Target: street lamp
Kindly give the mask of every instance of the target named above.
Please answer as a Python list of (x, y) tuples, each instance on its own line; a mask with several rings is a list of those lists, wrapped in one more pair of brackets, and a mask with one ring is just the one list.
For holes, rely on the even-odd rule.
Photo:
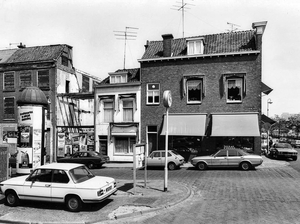
[(271, 99), (269, 98), (267, 101), (267, 115), (269, 118), (269, 104), (272, 104), (273, 103)]

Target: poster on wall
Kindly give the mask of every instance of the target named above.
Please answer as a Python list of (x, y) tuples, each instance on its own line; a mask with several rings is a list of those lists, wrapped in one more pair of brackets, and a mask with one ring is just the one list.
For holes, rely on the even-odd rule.
[(16, 131), (3, 131), (3, 143), (5, 143), (16, 144), (17, 142), (17, 138), (18, 132)]
[(33, 129), (29, 126), (21, 126), (23, 127), (18, 127), (19, 133), (19, 143), (18, 147), (32, 147), (32, 135), (31, 130)]
[(72, 151), (72, 145), (65, 145), (65, 156), (69, 156), (73, 154)]
[(32, 148), (18, 148), (17, 156), (17, 160), (19, 164), (19, 168), (32, 168), (32, 163), (33, 159), (32, 157), (33, 153), (32, 152)]
[(33, 132), (33, 168), (34, 168), (41, 165), (41, 154), (42, 150), (41, 143), (42, 130), (40, 129), (34, 129)]
[(64, 157), (65, 151), (65, 137), (66, 139), (65, 133), (58, 133), (58, 149), (57, 156), (60, 157)]

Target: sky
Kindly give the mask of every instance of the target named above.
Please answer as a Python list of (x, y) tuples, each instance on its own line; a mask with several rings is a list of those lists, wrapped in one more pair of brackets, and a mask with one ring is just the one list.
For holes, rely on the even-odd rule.
[[(270, 94), (262, 97), (262, 113), (267, 114), (267, 105), (269, 105), (269, 117), (286, 113), (295, 114), (300, 112), (300, 0), (184, 0), (184, 2), (189, 4), (184, 14), (184, 20), (181, 11), (177, 10), (182, 3), (182, 0), (0, 0), (0, 25), (1, 29), (0, 44), (0, 49), (9, 49), (16, 48), (21, 41), (26, 47), (57, 44), (67, 44), (73, 47), (73, 63), (75, 68), (103, 79), (107, 77), (109, 73), (124, 68), (135, 68), (139, 67), (138, 59), (142, 57), (146, 40), (162, 40), (161, 35), (171, 33), (176, 38), (186, 37), (227, 32), (232, 29), (243, 30), (251, 30), (253, 22), (268, 21), (263, 37), (262, 64), (262, 81), (274, 90)], [(127, 40), (125, 53), (125, 42), (118, 34), (124, 34), (126, 27), (128, 32), (136, 37), (131, 40)], [(273, 104), (268, 104), (268, 99)]]

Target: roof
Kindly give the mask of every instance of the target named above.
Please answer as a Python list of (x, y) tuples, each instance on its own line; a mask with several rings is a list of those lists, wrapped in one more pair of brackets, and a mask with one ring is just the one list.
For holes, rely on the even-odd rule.
[[(199, 36), (182, 38), (174, 39), (172, 41), (172, 48), (171, 46), (172, 57), (181, 56), (187, 56), (187, 39), (194, 38), (204, 38), (204, 55), (209, 54), (217, 54), (237, 52), (243, 52), (256, 51), (255, 38), (255, 30), (247, 30), (249, 31), (230, 32), (226, 33), (214, 34)], [(163, 57), (163, 40), (158, 41), (151, 41), (147, 42), (146, 50), (141, 59), (150, 59)]]
[(44, 165), (37, 167), (40, 168), (54, 169), (58, 169), (59, 167), (59, 169), (68, 170), (81, 166), (83, 166), (82, 164), (72, 163), (51, 163), (49, 164)]
[[(66, 47), (70, 47), (70, 46), (63, 44), (59, 44), (57, 45), (37, 46), (32, 47), (28, 47), (16, 49), (12, 50), (15, 52), (11, 52), (12, 54), (2, 63), (14, 63), (31, 62), (42, 61), (57, 60), (60, 55), (65, 48)], [(6, 50), (0, 50), (0, 55), (4, 55)]]
[[(114, 72), (114, 74), (127, 72), (128, 76), (127, 83), (134, 82), (139, 82), (140, 80), (140, 69), (138, 68), (134, 68), (130, 69), (119, 69)], [(110, 84), (110, 76), (109, 76), (103, 80), (100, 84), (101, 85), (105, 85)], [(119, 82), (118, 84), (120, 84)]]
[(43, 91), (37, 87), (33, 86), (29, 86), (31, 87), (26, 87), (21, 93), (17, 102), (18, 105), (29, 105), (27, 104), (42, 105), (46, 106), (48, 105), (48, 101)]
[(11, 57), (13, 53), (14, 53), (19, 49), (10, 49), (6, 50), (0, 50), (0, 64), (4, 63)]

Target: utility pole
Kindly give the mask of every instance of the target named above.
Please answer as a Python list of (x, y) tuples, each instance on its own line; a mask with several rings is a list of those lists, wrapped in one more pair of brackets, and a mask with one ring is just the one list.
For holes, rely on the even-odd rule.
[(117, 36), (117, 39), (124, 40), (125, 45), (124, 48), (124, 58), (123, 69), (125, 69), (126, 57), (126, 48), (127, 40), (135, 40), (135, 39), (137, 36), (137, 32), (131, 31), (127, 31), (130, 30), (136, 30), (139, 28), (131, 27), (125, 27), (125, 31), (114, 31), (115, 34), (113, 35)]

